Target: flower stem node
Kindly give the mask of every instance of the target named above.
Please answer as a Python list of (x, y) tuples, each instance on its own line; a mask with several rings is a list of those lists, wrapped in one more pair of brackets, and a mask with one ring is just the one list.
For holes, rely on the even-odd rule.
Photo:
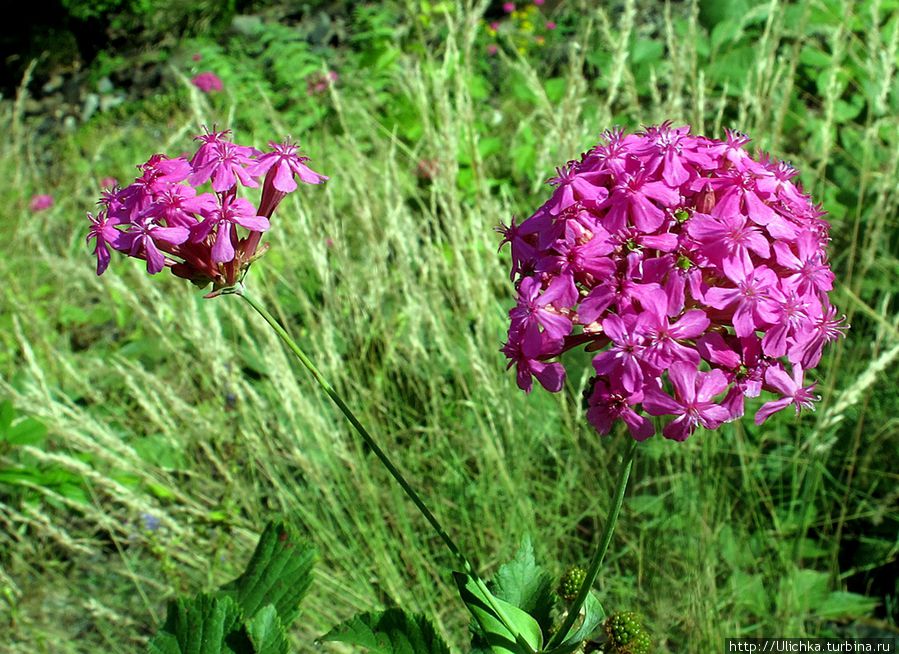
[(616, 654), (649, 654), (652, 650), (652, 643), (648, 633), (643, 624), (642, 617), (633, 611), (625, 611), (613, 614), (605, 622), (604, 629), (612, 649), (610, 651)]

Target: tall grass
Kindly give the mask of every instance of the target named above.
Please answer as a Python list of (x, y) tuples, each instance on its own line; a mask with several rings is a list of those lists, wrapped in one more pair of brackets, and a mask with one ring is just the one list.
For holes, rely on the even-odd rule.
[[(606, 607), (643, 611), (663, 652), (719, 652), (725, 636), (813, 634), (848, 616), (875, 615), (875, 603), (836, 593), (866, 568), (889, 570), (899, 548), (881, 537), (865, 559), (848, 559), (846, 547), (859, 547), (858, 525), (898, 525), (896, 396), (899, 319), (892, 296), (897, 279), (896, 226), (899, 121), (887, 110), (868, 113), (859, 149), (848, 149), (836, 125), (837, 71), (821, 92), (795, 86), (803, 26), (783, 24), (783, 3), (771, 0), (746, 91), (726, 94), (707, 83), (695, 48), (703, 38), (695, 4), (682, 12), (690, 32), (677, 35), (672, 6), (626, 2), (617, 11), (585, 7), (580, 35), (569, 44), (565, 97), (552, 103), (531, 60), (506, 56), (498, 65), (526, 76), (539, 100), (523, 115), (498, 114), (495, 131), (510, 147), (526, 125), (539, 135), (533, 184), (490, 190), (496, 158), (480, 160), (474, 122), (495, 109), (472, 97), (468, 81), (481, 54), (474, 44), (481, 6), (447, 16), (448, 36), (439, 48), (403, 58), (395, 88), (410, 98), (424, 129), (412, 146), (372, 106), (347, 100), (338, 84), (329, 96), (340, 129), (294, 134), (330, 183), (298, 193), (276, 213), (270, 251), (246, 280), (295, 335), (423, 492), (435, 512), (486, 574), (511, 555), (524, 535), (533, 534), (538, 555), (556, 574), (588, 557), (591, 537), (608, 505), (621, 438), (600, 440), (584, 421), (579, 400), (590, 372), (586, 355), (559, 395), (519, 393), (499, 351), (512, 296), (506, 254), (497, 255), (494, 225), (541, 203), (552, 168), (591, 146), (601, 130), (617, 122), (633, 127), (669, 119), (718, 137), (725, 126), (741, 127), (761, 146), (795, 162), (816, 198), (850, 178), (859, 202), (833, 218), (836, 301), (854, 323), (847, 339), (832, 347), (820, 369), (821, 406), (815, 415), (780, 415), (760, 429), (745, 421), (677, 443), (654, 439), (639, 449), (631, 489), (599, 586)], [(313, 651), (313, 639), (352, 613), (394, 603), (431, 616), (458, 651), (465, 651), (467, 616), (455, 597), (442, 545), (264, 324), (231, 297), (203, 301), (195, 288), (164, 274), (152, 279), (134, 263), (119, 260), (98, 279), (85, 250), (83, 215), (98, 195), (98, 180), (112, 171), (122, 179), (153, 151), (180, 152), (200, 125), (229, 121), (201, 97), (138, 110), (133, 120), (100, 122), (49, 146), (28, 128), (17, 103), (3, 102), (1, 159), (3, 216), (0, 394), (51, 430), (47, 445), (0, 449), (0, 468), (55, 466), (82, 477), (87, 501), (67, 497), (50, 485), (0, 485), (0, 650), (14, 652), (139, 651), (173, 594), (207, 588), (237, 574), (266, 518), (275, 512), (293, 515), (323, 555), (294, 640), (299, 651)], [(668, 74), (653, 77), (648, 101), (635, 87), (627, 34), (652, 29), (666, 41)], [(878, 19), (867, 33), (869, 57), (860, 64), (889, 92), (895, 92), (896, 27)], [(265, 99), (236, 139), (261, 145), (291, 128)], [(600, 93), (584, 75), (587, 46), (608, 50), (615, 65), (600, 73), (609, 83)], [(798, 97), (821, 120), (819, 137), (805, 142), (794, 138)], [(58, 202), (49, 212), (28, 214), (29, 195), (51, 188)], [(843, 28), (822, 36), (837, 59), (858, 32)], [(459, 190), (459, 152), (474, 156), (472, 188)], [(440, 160), (435, 179), (423, 184), (414, 173), (423, 158)], [(144, 513), (162, 521), (156, 532), (141, 528)], [(848, 173), (833, 170), (836, 157), (851, 163)], [(880, 605), (883, 627), (897, 607)]]

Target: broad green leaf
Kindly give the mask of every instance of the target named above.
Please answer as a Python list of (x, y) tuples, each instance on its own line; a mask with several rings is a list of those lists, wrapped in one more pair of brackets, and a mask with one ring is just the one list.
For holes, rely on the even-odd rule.
[(230, 597), (218, 597), (202, 594), (192, 599), (178, 599), (169, 605), (166, 622), (159, 634), (150, 641), (148, 648), (149, 654), (237, 654), (248, 651), (246, 647), (241, 647), (241, 640), (246, 638), (240, 631), (241, 612), (239, 606)]
[(454, 577), (464, 603), (474, 617), (482, 632), (482, 635), (495, 654), (528, 654), (541, 650), (543, 643), (542, 631), (537, 621), (523, 610), (493, 595), (473, 575), (454, 572)]
[(234, 599), (243, 610), (245, 615), (252, 618), (262, 606), (273, 604), (282, 624), (288, 627), (299, 614), (299, 603), (309, 589), (315, 554), (314, 548), (299, 537), (298, 531), (292, 526), (282, 522), (271, 522), (266, 527), (244, 573), (239, 577), (221, 588), (221, 593)]
[(256, 654), (287, 654), (289, 646), (283, 626), (273, 605), (267, 605), (258, 611), (254, 617), (246, 623), (246, 630)]
[(546, 633), (551, 625), (551, 615), (555, 602), (552, 577), (538, 566), (535, 559), (533, 546), (530, 537), (524, 539), (518, 551), (513, 559), (500, 567), (493, 578), (492, 591), (495, 596), (516, 606), (532, 616)]
[(846, 591), (833, 591), (821, 602), (815, 608), (815, 613), (819, 618), (832, 620), (869, 618), (881, 602), (876, 598)]
[(341, 642), (362, 647), (374, 654), (449, 654), (449, 648), (424, 616), (410, 615), (397, 608), (392, 608), (382, 612), (360, 614), (332, 629), (322, 640), (327, 641)]

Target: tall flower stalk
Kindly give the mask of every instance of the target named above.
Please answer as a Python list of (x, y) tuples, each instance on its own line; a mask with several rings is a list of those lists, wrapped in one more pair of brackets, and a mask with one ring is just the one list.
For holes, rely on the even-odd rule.
[(634, 460), (638, 442), (632, 439), (628, 444), (618, 475), (612, 501), (595, 550), (588, 566), (585, 577), (569, 609), (565, 620), (548, 645), (549, 648), (559, 645), (574, 625), (599, 573), (605, 556), (609, 547), (623, 502)]
[(428, 522), (452, 554), (465, 568), (465, 572), (470, 572), (470, 565), (460, 550), (418, 494), (352, 411), (338, 393), (317, 368), (286, 330), (255, 296), (248, 292), (240, 283), (227, 291), (241, 297), (262, 317), (308, 371), (326, 394), (334, 402), (362, 439), (388, 471)]

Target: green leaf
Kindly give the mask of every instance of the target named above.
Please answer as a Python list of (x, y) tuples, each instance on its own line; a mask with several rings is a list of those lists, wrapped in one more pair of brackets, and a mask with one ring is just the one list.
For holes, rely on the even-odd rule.
[(551, 615), (555, 602), (552, 577), (537, 565), (531, 540), (528, 536), (522, 542), (514, 558), (500, 567), (493, 579), (492, 591), (495, 596), (512, 604), (523, 610), (535, 619), (546, 633), (551, 625)]
[(179, 599), (169, 604), (166, 622), (161, 631), (150, 641), (148, 648), (149, 654), (235, 654), (246, 651), (246, 647), (241, 647), (240, 639), (242, 635), (239, 630), (241, 615), (240, 607), (229, 597), (218, 597), (202, 594), (192, 599)]
[(10, 400), (4, 400), (0, 405), (0, 440), (4, 440), (7, 431), (15, 417), (15, 410)]
[(254, 617), (246, 623), (246, 629), (255, 654), (287, 654), (289, 646), (284, 629), (275, 607), (269, 604), (258, 611)]
[(239, 577), (221, 588), (221, 594), (233, 598), (248, 617), (253, 618), (261, 607), (270, 604), (274, 606), (283, 625), (289, 626), (299, 614), (299, 603), (308, 590), (312, 580), (311, 573), (315, 557), (315, 549), (300, 538), (298, 531), (292, 526), (282, 522), (270, 522), (265, 529), (244, 573)]
[(567, 654), (577, 651), (583, 642), (593, 634), (604, 620), (605, 614), (603, 607), (592, 590), (588, 595), (582, 608), (580, 620), (575, 623), (562, 643), (557, 647), (547, 651), (543, 654)]
[(392, 608), (382, 612), (360, 614), (332, 629), (322, 640), (346, 643), (363, 647), (374, 654), (449, 654), (449, 649), (428, 620), (422, 616), (408, 614), (397, 608)]
[(541, 650), (543, 643), (542, 631), (537, 621), (526, 612), (510, 603), (495, 596), (473, 575), (454, 572), (454, 577), (464, 603), (474, 617), (485, 639), (495, 654), (529, 654)]
[(843, 619), (847, 620), (854, 619), (869, 618), (880, 603), (879, 599), (846, 591), (832, 591), (816, 608), (815, 613), (819, 618), (832, 620)]
[(564, 98), (567, 86), (567, 79), (560, 77), (547, 79), (544, 84), (545, 92), (550, 102), (557, 104)]
[(32, 445), (40, 443), (45, 439), (47, 432), (46, 426), (38, 420), (29, 417), (19, 421), (14, 424), (6, 430), (6, 440), (10, 443), (16, 445)]

